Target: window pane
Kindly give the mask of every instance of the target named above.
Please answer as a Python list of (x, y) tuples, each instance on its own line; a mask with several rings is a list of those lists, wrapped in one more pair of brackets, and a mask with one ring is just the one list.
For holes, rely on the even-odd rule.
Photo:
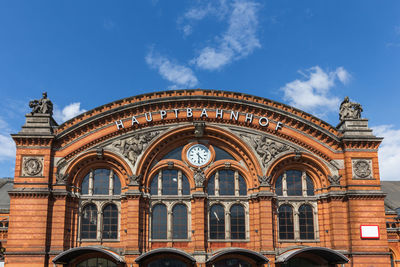
[(230, 211), (231, 221), (231, 239), (245, 239), (245, 214), (244, 207), (236, 204), (231, 207)]
[(97, 209), (95, 205), (93, 204), (89, 204), (83, 208), (81, 219), (81, 238), (84, 239), (96, 239), (97, 237)]
[(208, 195), (215, 195), (215, 175), (213, 175), (213, 176), (209, 178), (207, 186), (207, 191)]
[(314, 194), (314, 185), (312, 180), (307, 174), (306, 178), (307, 192), (308, 197), (309, 196), (313, 196)]
[(187, 237), (187, 222), (188, 224), (187, 217), (187, 209), (185, 205), (181, 204), (178, 204), (174, 206), (173, 211), (173, 238), (176, 239), (186, 239)]
[(240, 174), (239, 177), (239, 195), (247, 195), (247, 187), (246, 183), (244, 179)]
[(230, 170), (220, 170), (219, 173), (219, 194), (222, 195), (233, 195), (235, 194), (234, 181), (234, 171)]
[(182, 195), (190, 195), (190, 185), (187, 178), (183, 173), (182, 175)]
[(81, 189), (81, 194), (86, 195), (88, 194), (89, 179), (90, 173), (90, 171), (84, 178), (82, 182)]
[(113, 180), (113, 194), (116, 195), (120, 195), (121, 193), (121, 183), (119, 177), (115, 174), (114, 173)]
[(155, 239), (166, 239), (167, 237), (167, 210), (165, 206), (160, 204), (155, 206), (154, 205), (152, 212), (152, 238)]
[(94, 172), (94, 185), (93, 194), (98, 195), (108, 195), (109, 186), (109, 182), (110, 170), (104, 169), (96, 169)]
[(311, 206), (305, 204), (299, 207), (299, 221), (300, 235), (300, 239), (314, 239), (314, 232), (313, 215), (313, 211)]
[(153, 177), (150, 187), (150, 194), (153, 195), (158, 195), (158, 174), (157, 174)]
[(220, 205), (213, 205), (210, 210), (210, 215), (209, 213), (210, 219), (210, 239), (225, 239), (225, 215), (224, 208)]
[(163, 170), (162, 173), (162, 195), (177, 195), (178, 193), (178, 171), (176, 170)]
[(280, 176), (279, 176), (275, 184), (275, 191), (278, 196), (282, 196), (283, 195), (282, 184), (283, 175), (282, 175)]
[(297, 170), (290, 170), (286, 172), (287, 192), (288, 196), (302, 196), (302, 172)]
[(224, 150), (218, 147), (214, 147), (216, 146), (212, 147), (214, 148), (215, 154), (215, 161), (222, 160), (227, 160), (225, 159), (231, 160), (235, 160), (235, 158), (234, 157)]
[(105, 239), (117, 239), (118, 237), (118, 210), (115, 204), (108, 204), (103, 210), (103, 225), (102, 238)]
[(171, 159), (182, 160), (182, 154), (183, 146), (179, 146), (181, 147), (178, 147), (167, 153), (162, 159)]
[(237, 258), (231, 258), (231, 257), (227, 259), (220, 260), (211, 266), (218, 267), (249, 267), (253, 266), (249, 263)]
[(279, 238), (282, 239), (294, 239), (293, 215), (293, 211), (291, 206), (287, 205), (281, 205), (279, 208), (279, 216), (278, 214), (279, 220)]
[(187, 265), (183, 262), (177, 259), (163, 258), (161, 259), (159, 259), (155, 260), (147, 265), (149, 267), (186, 267)]

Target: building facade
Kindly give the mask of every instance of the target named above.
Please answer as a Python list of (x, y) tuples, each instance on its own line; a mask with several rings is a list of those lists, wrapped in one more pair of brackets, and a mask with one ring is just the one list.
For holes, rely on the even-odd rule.
[[(240, 93), (201, 89), (158, 92), (122, 99), (91, 110), (59, 125), (52, 119), (52, 104), (45, 94), (41, 100), (30, 101), (32, 112), (26, 115), (26, 122), (21, 131), (13, 136), (17, 146), (14, 186), (9, 192), (10, 199), (9, 224), (6, 239), (5, 266), (150, 266), (383, 266), (391, 266), (399, 258), (398, 215), (385, 211), (384, 201), (385, 195), (381, 189), (377, 151), (382, 139), (374, 136), (368, 126), (368, 120), (361, 118), (361, 106), (345, 98), (340, 109), (340, 124), (336, 127), (298, 109), (263, 98)], [(395, 231), (387, 231), (387, 220), (394, 221)]]

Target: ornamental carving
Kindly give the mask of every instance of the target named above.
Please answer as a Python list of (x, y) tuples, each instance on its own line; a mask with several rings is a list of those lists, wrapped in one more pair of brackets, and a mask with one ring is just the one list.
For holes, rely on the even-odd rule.
[(342, 121), (346, 119), (360, 119), (361, 117), (361, 112), (363, 111), (362, 106), (358, 103), (354, 102), (350, 102), (349, 97), (346, 96), (340, 106), (339, 117), (340, 121)]
[(141, 174), (137, 175), (133, 174), (134, 175), (128, 176), (128, 184), (131, 185), (140, 185), (140, 181), (142, 177), (142, 175)]
[(42, 176), (43, 174), (42, 169), (43, 171), (43, 162), (42, 164), (43, 158), (35, 157), (24, 157), (23, 159), (23, 163), (22, 176)]
[(139, 156), (144, 150), (152, 139), (157, 136), (159, 132), (148, 132), (146, 133), (138, 133), (127, 139), (121, 140), (119, 140), (113, 143), (113, 146), (119, 150), (134, 166)]
[(332, 187), (333, 186), (340, 186), (340, 180), (342, 177), (342, 175), (334, 175), (332, 176), (328, 176), (328, 179)]
[(267, 167), (268, 163), (277, 155), (283, 152), (291, 149), (291, 147), (285, 144), (283, 144), (274, 140), (267, 138), (267, 136), (255, 135), (249, 135), (241, 134), (241, 137), (247, 141), (254, 149), (257, 153), (260, 158), (260, 160), (262, 163), (263, 167)]
[(47, 92), (45, 92), (42, 94), (42, 98), (38, 100), (33, 100), (29, 102), (29, 107), (32, 108), (31, 114), (38, 114), (36, 113), (43, 114), (48, 114), (52, 115), (53, 113), (53, 104), (47, 97)]
[(353, 160), (353, 171), (356, 179), (357, 178), (371, 178), (372, 171), (371, 168), (371, 161), (369, 160)]
[(258, 179), (260, 183), (260, 186), (270, 186), (270, 181), (271, 183), (272, 176), (265, 176), (267, 175), (262, 176), (258, 175)]
[(199, 168), (195, 170), (194, 177), (196, 187), (203, 187), (205, 180), (206, 180), (204, 172)]

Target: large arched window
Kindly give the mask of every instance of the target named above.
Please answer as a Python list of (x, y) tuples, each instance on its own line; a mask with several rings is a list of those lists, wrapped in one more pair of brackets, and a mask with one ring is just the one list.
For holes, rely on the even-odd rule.
[(117, 239), (118, 237), (118, 209), (116, 205), (114, 204), (108, 204), (104, 207), (103, 212), (103, 224), (102, 238), (105, 239)]
[(238, 171), (227, 169), (229, 170), (220, 170), (213, 174), (210, 178), (207, 185), (207, 191), (208, 195), (213, 196), (211, 195), (228, 196), (237, 195), (243, 196), (247, 195), (247, 186), (245, 181)]
[(90, 171), (84, 178), (82, 182), (81, 189), (81, 195), (120, 195), (121, 191), (121, 185), (120, 181), (118, 177), (113, 170), (107, 169), (96, 169)]
[(279, 176), (275, 184), (275, 193), (279, 196), (314, 196), (314, 184), (312, 180), (306, 172), (297, 170), (287, 170), (283, 174)]
[(311, 206), (307, 204), (304, 204), (299, 207), (299, 221), (300, 239), (314, 239), (314, 227), (313, 210)]
[(150, 185), (150, 195), (190, 195), (190, 186), (187, 177), (180, 170), (172, 169), (163, 169), (154, 176)]
[(186, 239), (188, 231), (187, 227), (188, 223), (187, 218), (187, 210), (186, 205), (182, 204), (177, 204), (173, 207), (172, 211), (173, 219), (173, 238), (176, 239)]
[(210, 227), (210, 239), (225, 239), (225, 214), (224, 207), (221, 205), (217, 204), (212, 206), (211, 206), (209, 215)]
[(246, 235), (245, 214), (245, 210), (243, 206), (239, 204), (236, 204), (231, 207), (230, 211), (231, 227), (231, 239), (245, 239)]
[(82, 211), (81, 222), (81, 238), (84, 239), (96, 239), (97, 237), (97, 208), (95, 204), (89, 204), (85, 206), (84, 207)]
[(279, 212), (278, 216), (279, 222), (279, 239), (294, 239), (294, 229), (293, 214), (293, 210), (291, 206), (289, 205), (284, 204), (279, 207)]
[(161, 204), (156, 204), (158, 205), (153, 206), (152, 213), (152, 221), (151, 219), (152, 224), (151, 231), (153, 240), (154, 239), (167, 239), (167, 209), (165, 205)]

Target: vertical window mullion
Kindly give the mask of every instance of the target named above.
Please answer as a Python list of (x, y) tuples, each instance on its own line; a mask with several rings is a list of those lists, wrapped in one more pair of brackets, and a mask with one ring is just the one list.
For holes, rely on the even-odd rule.
[(161, 169), (158, 175), (158, 179), (157, 177), (158, 181), (158, 190), (157, 195), (161, 195), (162, 193), (162, 171)]
[(305, 197), (307, 196), (307, 190), (306, 177), (306, 173), (307, 172), (303, 171), (301, 176), (302, 188), (302, 196)]
[(234, 184), (235, 196), (239, 196), (239, 175), (238, 171), (235, 171), (234, 174)]
[(286, 180), (287, 176), (285, 171), (283, 174), (282, 180), (283, 196), (287, 197), (288, 196), (287, 191), (287, 178)]
[(94, 171), (92, 170), (90, 170), (89, 179), (89, 184), (88, 188), (89, 186), (88, 193), (89, 195), (93, 195), (93, 191), (94, 179)]
[(219, 196), (219, 174), (218, 170), (215, 174), (215, 195), (218, 196)]
[(113, 178), (114, 174), (113, 170), (110, 170), (109, 179), (109, 195), (113, 195), (114, 183)]
[(179, 169), (178, 174), (178, 195), (181, 196), (182, 194), (182, 173)]

